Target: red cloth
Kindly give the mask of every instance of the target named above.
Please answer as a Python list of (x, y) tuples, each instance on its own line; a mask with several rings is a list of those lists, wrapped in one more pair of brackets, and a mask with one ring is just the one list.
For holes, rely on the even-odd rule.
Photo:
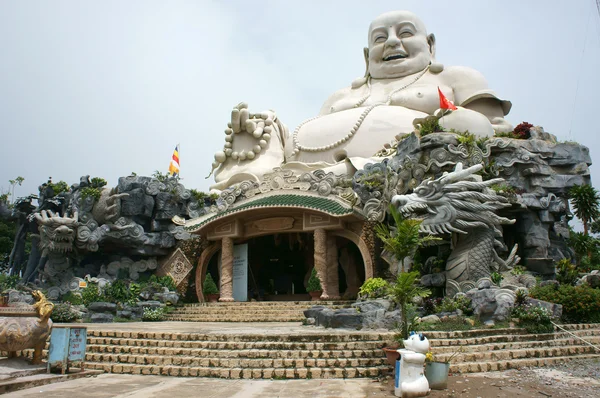
[(457, 107), (451, 102), (453, 101), (448, 100), (441, 91), (439, 87), (438, 86), (438, 90), (440, 102), (440, 108), (442, 109), (457, 110)]

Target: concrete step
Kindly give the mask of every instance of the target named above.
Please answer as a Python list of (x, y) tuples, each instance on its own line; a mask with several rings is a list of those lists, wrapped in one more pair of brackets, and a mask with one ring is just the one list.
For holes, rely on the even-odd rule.
[[(580, 339), (572, 338), (558, 338), (554, 340), (513, 342), (503, 343), (494, 343), (475, 345), (466, 345), (460, 346), (465, 353), (470, 352), (476, 352), (495, 351), (511, 349), (531, 349), (549, 347), (557, 347), (575, 345), (580, 345), (584, 344)], [(442, 347), (436, 347), (435, 352), (440, 354), (447, 353), (453, 353), (457, 351), (458, 346), (446, 346)], [(600, 345), (600, 336), (588, 336), (584, 340), (596, 345)]]
[[(593, 354), (597, 351), (592, 347), (588, 345), (570, 345), (562, 347), (555, 347), (516, 349), (506, 349), (495, 351), (472, 352), (466, 353), (458, 353), (452, 360), (452, 362), (462, 363), (475, 362), (504, 361), (517, 359), (534, 358), (559, 357), (577, 355)], [(445, 361), (451, 357), (454, 353), (444, 353), (435, 355), (435, 361)]]
[(339, 300), (341, 301), (270, 301), (238, 302), (227, 302), (205, 303), (197, 303), (183, 304), (182, 308), (209, 307), (267, 307), (271, 306), (282, 307), (291, 307), (300, 306), (309, 308), (316, 305), (329, 306), (349, 306), (355, 302), (353, 301), (345, 301)]
[(42, 374), (25, 376), (12, 379), (4, 380), (0, 382), (0, 395), (3, 394), (25, 389), (71, 380), (79, 378), (95, 376), (103, 372), (100, 370), (94, 370), (86, 369), (85, 371), (68, 373), (63, 375), (61, 374)]
[(388, 366), (347, 368), (334, 367), (322, 368), (235, 368), (200, 367), (144, 365), (114, 364), (107, 363), (87, 362), (86, 367), (90, 369), (104, 370), (106, 372), (132, 374), (173, 376), (186, 377), (207, 377), (241, 379), (284, 379), (333, 378), (377, 377), (389, 371)]
[[(523, 329), (496, 329), (488, 334), (483, 332), (481, 337), (468, 337), (464, 338), (460, 336), (456, 336), (452, 338), (442, 338), (436, 337), (435, 332), (426, 332), (425, 334), (429, 340), (432, 348), (435, 347), (465, 345), (479, 345), (493, 343), (504, 343), (534, 341), (545, 341), (554, 340), (558, 338), (567, 338), (572, 336), (564, 332), (547, 333), (543, 334), (529, 334)], [(571, 333), (582, 338), (600, 336), (600, 329), (595, 329), (589, 328), (569, 331)]]
[(91, 354), (95, 354), (140, 355), (153, 355), (172, 356), (177, 355), (201, 358), (259, 358), (282, 359), (312, 359), (359, 358), (381, 358), (386, 356), (380, 347), (369, 349), (343, 350), (331, 350), (317, 349), (309, 350), (274, 347), (270, 349), (259, 349), (255, 348), (247, 349), (212, 349), (180, 348), (148, 347), (138, 347), (107, 345), (95, 345), (91, 344), (87, 346), (87, 353)]
[(270, 341), (266, 338), (265, 341), (185, 341), (153, 339), (133, 339), (103, 338), (88, 337), (88, 347), (104, 346), (121, 347), (124, 353), (133, 352), (134, 349), (148, 348), (179, 349), (201, 349), (224, 350), (259, 350), (263, 349), (270, 350), (338, 350), (342, 351), (347, 350), (375, 350), (383, 348), (385, 344), (384, 340), (374, 341), (367, 341), (363, 340), (355, 341), (323, 342), (303, 342), (281, 341)]
[(282, 359), (260, 358), (209, 358), (192, 356), (172, 355), (162, 355), (158, 356), (152, 355), (95, 354), (89, 353), (86, 356), (86, 362), (131, 364), (165, 366), (176, 366), (216, 368), (293, 368), (295, 369), (316, 367), (320, 368), (333, 367), (363, 367), (384, 366), (386, 361), (385, 357), (371, 358), (302, 358), (298, 359), (288, 358)]
[(509, 369), (518, 369), (526, 367), (539, 367), (562, 363), (576, 359), (600, 359), (600, 354), (582, 354), (584, 355), (563, 356), (555, 357), (533, 358), (516, 359), (495, 361), (479, 362), (465, 362), (461, 363), (457, 362), (451, 364), (450, 368), (450, 372), (455, 373), (469, 373), (495, 371), (501, 371)]
[(169, 316), (164, 319), (168, 321), (193, 322), (264, 322), (300, 322), (305, 318), (301, 315), (291, 316), (216, 316), (209, 315), (205, 316)]

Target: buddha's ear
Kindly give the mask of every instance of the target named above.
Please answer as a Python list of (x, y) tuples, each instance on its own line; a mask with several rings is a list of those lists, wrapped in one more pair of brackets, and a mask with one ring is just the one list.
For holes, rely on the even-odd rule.
[(364, 47), (363, 50), (363, 54), (366, 66), (365, 74), (364, 77), (368, 77), (369, 75), (369, 49), (366, 47)]
[(431, 54), (433, 59), (435, 59), (435, 48), (436, 50), (435, 41), (435, 35), (432, 33), (427, 36), (427, 39)]

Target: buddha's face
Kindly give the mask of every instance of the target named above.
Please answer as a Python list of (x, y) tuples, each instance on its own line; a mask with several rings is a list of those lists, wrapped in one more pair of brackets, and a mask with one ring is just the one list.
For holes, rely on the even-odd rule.
[(398, 78), (420, 72), (428, 66), (432, 58), (434, 39), (433, 35), (428, 37), (424, 24), (416, 15), (406, 11), (396, 11), (383, 14), (375, 19), (370, 25), (368, 41), (369, 45), (369, 72), (372, 77), (380, 79), (393, 78)]

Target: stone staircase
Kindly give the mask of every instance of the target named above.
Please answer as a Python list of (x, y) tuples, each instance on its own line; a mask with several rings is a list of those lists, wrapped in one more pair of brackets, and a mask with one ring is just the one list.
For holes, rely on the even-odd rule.
[(206, 322), (302, 322), (305, 318), (303, 311), (315, 305), (322, 305), (334, 309), (349, 307), (353, 301), (264, 301), (262, 302), (232, 302), (228, 303), (224, 302), (214, 303), (190, 304), (178, 307), (166, 316), (166, 320), (173, 321)]
[[(435, 356), (435, 361), (443, 361), (451, 357), (458, 351), (451, 361), (450, 373), (466, 373), (481, 372), (544, 366), (560, 363), (576, 358), (600, 358), (600, 352), (579, 339), (559, 330), (552, 334), (529, 334), (523, 329), (489, 329), (458, 332), (428, 332), (427, 335), (431, 343), (431, 349)], [(593, 344), (600, 347), (600, 324), (579, 324), (575, 325), (563, 325), (563, 328)]]
[[(393, 336), (391, 332), (385, 333), (330, 330), (320, 331), (310, 327), (305, 334), (217, 334), (153, 332), (104, 330), (100, 331), (88, 330), (87, 368), (116, 373), (228, 378), (279, 379), (375, 377), (391, 372), (382, 349)], [(458, 350), (462, 350), (452, 359), (450, 370), (453, 374), (504, 370), (513, 368), (545, 366), (577, 358), (600, 358), (600, 352), (564, 332), (549, 334), (528, 334), (522, 329), (487, 329), (481, 330), (450, 332), (427, 332), (437, 361), (445, 360)], [(600, 324), (566, 325), (566, 329), (596, 345), (600, 344)]]
[(86, 360), (86, 368), (115, 373), (154, 375), (211, 377), (239, 379), (288, 379), (376, 377), (389, 371), (382, 348), (386, 345), (385, 340), (391, 338), (392, 334), (359, 332), (334, 333), (323, 330), (316, 333), (279, 335), (259, 334), (220, 334), (131, 332), (109, 331), (88, 331), (88, 340)]

